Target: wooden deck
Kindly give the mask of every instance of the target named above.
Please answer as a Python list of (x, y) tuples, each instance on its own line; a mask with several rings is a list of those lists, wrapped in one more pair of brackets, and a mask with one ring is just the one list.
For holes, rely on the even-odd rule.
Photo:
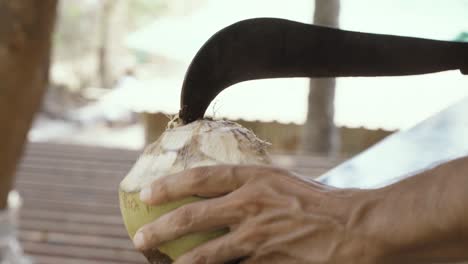
[[(48, 264), (78, 263), (82, 264), (139, 263), (146, 263), (145, 259), (135, 250), (124, 228), (119, 209), (117, 187), (138, 156), (138, 152), (127, 150), (43, 143), (30, 143), (19, 167), (16, 186), (25, 201), (20, 219), (20, 238), (27, 254), (31, 255), (37, 263)], [(278, 155), (273, 157), (275, 164), (292, 169), (307, 176), (317, 176), (342, 161), (314, 156), (298, 156)]]

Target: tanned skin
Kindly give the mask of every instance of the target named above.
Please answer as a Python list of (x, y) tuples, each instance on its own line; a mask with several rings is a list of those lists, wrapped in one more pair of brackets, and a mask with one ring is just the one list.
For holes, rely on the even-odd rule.
[(196, 168), (156, 180), (152, 185), (141, 192), (141, 199), (149, 204), (157, 205), (192, 195), (213, 198), (183, 206), (142, 227), (134, 238), (135, 246), (141, 250), (151, 248), (189, 233), (225, 227), (229, 227), (232, 232), (197, 247), (177, 259), (175, 264), (202, 263), (222, 263), (241, 258), (243, 263), (426, 263), (441, 263), (468, 260), (468, 157), (451, 161), (384, 188), (368, 190), (332, 188), (274, 167), (245, 166), (219, 166)]

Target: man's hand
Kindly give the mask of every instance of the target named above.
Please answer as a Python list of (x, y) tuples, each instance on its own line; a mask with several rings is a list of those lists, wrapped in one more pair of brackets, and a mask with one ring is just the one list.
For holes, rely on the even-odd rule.
[(193, 195), (213, 198), (183, 206), (165, 215), (140, 229), (133, 240), (137, 248), (144, 250), (193, 232), (229, 227), (230, 233), (199, 246), (177, 259), (175, 263), (222, 263), (240, 258), (244, 259), (242, 263), (380, 263), (444, 263), (468, 260), (468, 157), (449, 162), (384, 188), (372, 190), (335, 189), (301, 178), (283, 170), (271, 167), (245, 166), (220, 166), (197, 168), (159, 179), (141, 193), (142, 200), (155, 205)]
[(213, 198), (186, 205), (164, 215), (155, 221), (141, 228), (137, 233), (134, 240), (136, 247), (141, 250), (155, 247), (164, 242), (169, 241), (189, 233), (226, 227), (230, 228), (230, 233), (199, 246), (177, 259), (176, 263), (223, 263), (236, 259), (245, 258), (244, 263), (374, 263), (380, 253), (378, 243), (370, 244), (370, 239), (365, 238), (360, 223), (375, 204), (363, 190), (344, 190), (334, 189), (312, 181), (308, 181), (283, 170), (271, 167), (249, 166), (213, 166), (193, 169), (157, 180), (151, 186), (141, 192), (141, 199), (150, 204), (156, 205), (194, 195)]

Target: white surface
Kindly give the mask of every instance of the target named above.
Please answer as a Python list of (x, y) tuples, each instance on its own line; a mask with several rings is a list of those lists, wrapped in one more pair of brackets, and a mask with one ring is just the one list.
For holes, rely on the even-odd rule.
[(399, 129), (407, 129), (437, 113), (468, 95), (468, 76), (461, 75), (460, 71), (450, 71), (432, 74), (401, 77), (359, 78), (343, 78), (338, 80), (335, 102), (335, 124), (353, 127), (362, 125), (370, 128), (385, 128), (390, 130)]
[(321, 176), (319, 180), (325, 183), (338, 187), (372, 188), (389, 184), (402, 178), (412, 175), (417, 172), (439, 163), (468, 155), (468, 97), (458, 103), (427, 120), (410, 129), (393, 134), (361, 154), (342, 164)]

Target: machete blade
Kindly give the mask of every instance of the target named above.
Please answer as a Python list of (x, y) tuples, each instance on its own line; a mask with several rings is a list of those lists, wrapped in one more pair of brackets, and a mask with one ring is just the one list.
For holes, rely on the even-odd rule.
[(468, 43), (440, 41), (416, 38), (347, 31), (273, 18), (256, 18), (238, 22), (221, 30), (210, 38), (201, 48), (192, 61), (186, 73), (182, 88), (180, 117), (185, 124), (202, 118), (211, 101), (224, 89), (236, 83), (249, 80), (269, 78), (300, 77), (336, 77), (359, 76), (393, 76), (422, 74), (448, 70), (459, 69), (466, 74), (468, 70)]

